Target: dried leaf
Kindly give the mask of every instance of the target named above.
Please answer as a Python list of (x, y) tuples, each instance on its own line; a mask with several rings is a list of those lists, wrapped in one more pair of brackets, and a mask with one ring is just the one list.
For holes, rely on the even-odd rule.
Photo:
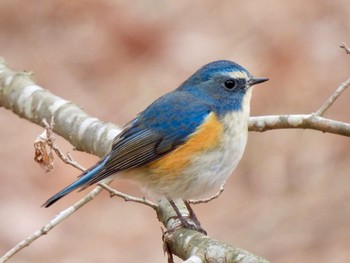
[(53, 162), (54, 158), (52, 150), (47, 141), (47, 133), (45, 130), (42, 134), (37, 137), (34, 143), (35, 154), (34, 159), (46, 172), (48, 172), (54, 169), (54, 165)]

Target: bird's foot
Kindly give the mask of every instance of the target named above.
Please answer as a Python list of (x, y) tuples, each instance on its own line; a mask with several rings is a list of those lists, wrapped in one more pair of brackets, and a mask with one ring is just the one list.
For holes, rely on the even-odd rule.
[[(172, 231), (171, 232), (180, 227), (183, 227), (192, 230), (197, 231), (207, 236), (207, 232), (201, 227), (201, 225), (194, 212), (187, 201), (184, 200), (184, 203), (189, 213), (189, 215), (188, 219), (186, 219), (181, 213), (176, 205), (172, 199), (168, 198), (169, 203), (170, 203), (174, 210), (177, 216), (171, 217), (177, 219), (180, 221), (180, 225), (177, 226), (172, 229), (170, 229), (166, 232)], [(188, 222), (190, 221), (188, 220), (189, 219), (193, 222)]]
[(193, 220), (193, 218), (188, 218), (190, 219), (194, 222), (193, 223), (189, 222), (185, 217), (181, 216), (182, 217), (176, 216), (172, 217), (168, 219), (176, 219), (180, 221), (180, 224), (178, 224), (171, 228), (165, 231), (163, 234), (170, 234), (174, 232), (176, 230), (181, 228), (185, 228), (187, 229), (196, 231), (201, 233), (205, 235), (207, 235), (207, 234), (206, 230), (203, 229), (199, 223), (198, 220)]

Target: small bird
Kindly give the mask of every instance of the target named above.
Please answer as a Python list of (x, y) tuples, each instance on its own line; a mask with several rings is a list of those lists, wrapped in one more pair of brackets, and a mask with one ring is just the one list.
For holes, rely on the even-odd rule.
[(268, 80), (267, 78), (255, 78), (243, 67), (233, 62), (226, 60), (218, 60), (203, 66), (175, 90), (160, 97), (124, 127), (123, 131), (114, 139), (110, 152), (93, 166), (82, 174), (77, 180), (46, 201), (43, 206), (48, 207), (69, 193), (78, 188), (83, 189), (111, 176), (118, 178), (128, 178), (139, 182), (141, 187), (155, 195), (167, 197), (175, 210), (173, 199), (178, 198), (185, 200), (201, 197), (217, 187), (223, 184), (236, 167), (242, 156), (247, 142), (250, 102), (253, 86)]

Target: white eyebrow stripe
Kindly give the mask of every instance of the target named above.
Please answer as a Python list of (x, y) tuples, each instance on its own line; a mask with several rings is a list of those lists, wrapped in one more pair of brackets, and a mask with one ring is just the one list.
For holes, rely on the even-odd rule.
[(235, 72), (230, 72), (229, 75), (230, 77), (235, 78), (242, 78), (248, 80), (250, 77), (247, 75), (248, 74), (242, 71), (233, 71)]

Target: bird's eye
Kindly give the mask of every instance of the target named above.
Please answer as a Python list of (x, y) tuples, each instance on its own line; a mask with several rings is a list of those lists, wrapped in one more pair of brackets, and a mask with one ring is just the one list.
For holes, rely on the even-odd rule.
[(236, 85), (236, 81), (233, 79), (229, 79), (225, 81), (224, 84), (227, 89), (230, 90), (234, 89)]

